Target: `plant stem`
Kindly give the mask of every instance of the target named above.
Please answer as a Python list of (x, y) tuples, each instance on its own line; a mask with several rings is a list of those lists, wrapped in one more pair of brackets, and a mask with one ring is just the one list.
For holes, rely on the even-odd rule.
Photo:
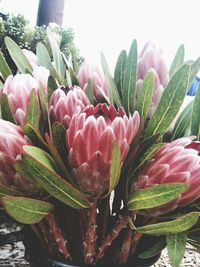
[(71, 256), (70, 256), (67, 244), (67, 241), (65, 240), (64, 239), (57, 223), (55, 219), (53, 214), (49, 214), (47, 217), (47, 219), (49, 226), (51, 232), (54, 237), (56, 243), (60, 252), (66, 259), (70, 259), (71, 261)]
[(133, 255), (137, 246), (138, 243), (143, 234), (144, 233), (137, 232), (135, 231), (132, 238), (131, 243), (130, 255)]
[(128, 222), (129, 218), (129, 214), (127, 213), (126, 213), (122, 216), (120, 216), (120, 218), (112, 230), (108, 235), (103, 243), (100, 247), (97, 255), (95, 260), (96, 262), (100, 260), (104, 255), (106, 251), (108, 248), (112, 243), (118, 236), (121, 231), (121, 230), (125, 228)]
[(86, 231), (86, 235), (84, 244), (85, 252), (85, 263), (88, 264), (92, 264), (96, 251), (96, 240), (97, 236), (96, 231), (96, 202), (94, 202), (92, 206), (88, 211), (88, 226)]
[(99, 225), (101, 227), (100, 232), (100, 245), (105, 239), (105, 237), (107, 233), (108, 227), (108, 222), (110, 214), (110, 197), (106, 197), (108, 198), (101, 200), (101, 204), (99, 208), (100, 212)]
[(131, 243), (132, 239), (133, 231), (131, 228), (127, 228), (125, 232), (125, 236), (123, 241), (120, 253), (119, 262), (121, 264), (126, 263), (128, 260), (129, 255), (131, 248)]

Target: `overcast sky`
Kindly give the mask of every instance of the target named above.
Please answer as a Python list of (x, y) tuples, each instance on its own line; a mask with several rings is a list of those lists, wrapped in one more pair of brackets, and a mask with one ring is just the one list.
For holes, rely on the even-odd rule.
[[(162, 46), (167, 63), (170, 63), (179, 45), (183, 43), (186, 49), (186, 59), (196, 59), (200, 54), (200, 0), (169, 0), (165, 1), (161, 0), (140, 0), (136, 1), (132, 0), (103, 0), (99, 1), (95, 0), (66, 0), (63, 26), (69, 26), (73, 28), (75, 32), (75, 41), (77, 46), (80, 50), (81, 54), (85, 57), (98, 62), (99, 58), (100, 52), (103, 51), (112, 69), (119, 53), (123, 48), (129, 49), (132, 40), (136, 37), (140, 50), (145, 42), (150, 40)], [(1, 10), (8, 11), (15, 14), (19, 13), (23, 14), (34, 24), (36, 20), (36, 15), (39, 0), (1, 0)]]

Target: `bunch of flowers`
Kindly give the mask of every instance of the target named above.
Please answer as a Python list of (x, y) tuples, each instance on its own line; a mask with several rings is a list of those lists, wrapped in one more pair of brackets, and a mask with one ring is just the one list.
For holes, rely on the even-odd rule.
[[(185, 251), (186, 243), (190, 243), (194, 248), (199, 249), (200, 169), (200, 147), (199, 136), (200, 114), (200, 90), (179, 116), (172, 130), (168, 130), (178, 113), (181, 107), (188, 89), (200, 67), (200, 58), (192, 64), (184, 64), (184, 48), (180, 45), (169, 71), (164, 61), (162, 51), (149, 42), (137, 57), (137, 43), (134, 39), (128, 54), (124, 49), (119, 55), (113, 78), (103, 54), (101, 55), (102, 69), (84, 62), (76, 74), (69, 62), (64, 60), (51, 31), (48, 35), (53, 57), (53, 64), (47, 50), (42, 44), (38, 46), (37, 56), (31, 58), (23, 53), (10, 38), (6, 38), (5, 43), (18, 68), (18, 74), (11, 77), (11, 71), (2, 57), (0, 66), (1, 78), (4, 82), (1, 94), (0, 147), (0, 190), (1, 204), (6, 212), (17, 221), (29, 225), (38, 241), (38, 247), (44, 252), (65, 262), (81, 266), (90, 265), (118, 266), (129, 263), (132, 267), (150, 261), (167, 246), (172, 266), (179, 266)], [(178, 246), (180, 253), (175, 253)]]

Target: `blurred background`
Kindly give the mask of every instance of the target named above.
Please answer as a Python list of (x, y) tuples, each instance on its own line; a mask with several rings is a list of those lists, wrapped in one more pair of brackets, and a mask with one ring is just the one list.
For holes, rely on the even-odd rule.
[[(135, 37), (138, 41), (140, 50), (147, 41), (152, 41), (161, 46), (164, 52), (167, 64), (170, 64), (175, 53), (179, 45), (183, 43), (185, 46), (187, 59), (196, 59), (200, 54), (200, 40), (199, 33), (200, 17), (199, 13), (200, 7), (200, 0), (170, 0), (166, 1), (154, 0), (149, 1), (145, 0), (136, 1), (130, 0), (103, 0), (99, 1), (95, 0), (65, 0), (64, 4), (63, 21), (62, 27), (72, 27), (75, 33), (75, 43), (83, 57), (88, 58), (92, 61), (99, 62), (99, 57), (101, 50), (105, 55), (110, 66), (113, 70), (119, 52), (124, 48), (129, 49), (131, 42)], [(23, 14), (34, 26), (36, 22), (39, 0), (1, 0), (0, 5), (0, 11), (16, 14)]]

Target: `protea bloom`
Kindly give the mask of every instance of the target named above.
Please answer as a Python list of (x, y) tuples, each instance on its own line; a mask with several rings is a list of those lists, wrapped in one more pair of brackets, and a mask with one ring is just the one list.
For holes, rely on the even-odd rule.
[(90, 106), (83, 112), (79, 114), (75, 114), (72, 119), (66, 136), (69, 154), (69, 161), (73, 170), (75, 179), (80, 188), (91, 195), (94, 196), (101, 194), (107, 190), (109, 185), (109, 176), (111, 157), (112, 150), (114, 142), (117, 142), (120, 148), (121, 156), (121, 165), (124, 160), (128, 151), (130, 144), (137, 132), (140, 120), (137, 112), (134, 113), (132, 117), (128, 118), (125, 113), (122, 107), (117, 112), (113, 106), (108, 106), (105, 104), (98, 104), (96, 107)]
[(176, 199), (167, 204), (157, 208), (151, 210), (151, 215), (156, 214), (154, 215), (165, 213), (169, 211), (173, 210), (177, 207), (184, 206), (188, 205), (200, 197), (200, 158), (199, 154), (200, 150), (200, 142), (195, 142), (188, 138), (181, 138), (176, 140), (169, 144), (167, 144), (156, 153), (153, 158), (146, 166), (137, 178), (137, 181), (134, 185), (134, 190), (142, 189), (148, 187), (159, 184), (168, 183), (186, 183), (189, 188)]
[(11, 122), (0, 119), (0, 183), (6, 186), (12, 187), (12, 188), (20, 190), (26, 190), (31, 191), (33, 188), (32, 184), (29, 183), (20, 176), (16, 171), (14, 167), (15, 160), (20, 159), (20, 158), (23, 153), (23, 146), (26, 145), (31, 145), (31, 143), (27, 137), (24, 134), (21, 128), (12, 123)]
[(168, 81), (168, 71), (163, 57), (163, 53), (161, 49), (156, 47), (155, 45), (151, 43), (147, 43), (144, 47), (139, 56), (137, 70), (137, 86), (136, 99), (137, 97), (140, 89), (142, 85), (142, 82), (146, 74), (150, 71), (153, 73), (154, 77), (154, 89), (152, 101), (149, 112), (149, 116), (150, 118), (153, 114), (159, 102), (163, 92), (164, 88), (166, 85)]
[(107, 95), (108, 91), (105, 80), (105, 78), (99, 66), (90, 64), (89, 62), (84, 62), (80, 67), (77, 77), (81, 88), (82, 88), (85, 92), (87, 87), (89, 78), (91, 80), (94, 97), (97, 103), (98, 102), (102, 102), (100, 101), (105, 98), (104, 97), (103, 95)]
[(33, 78), (30, 74), (18, 74), (14, 76), (10, 75), (6, 80), (3, 89), (3, 93), (7, 95), (8, 96), (8, 100), (11, 108), (12, 113), (18, 125), (24, 126), (28, 106), (30, 98), (30, 94), (32, 90), (32, 89), (36, 89), (36, 91), (38, 91), (40, 86), (37, 80)]
[(70, 122), (73, 115), (77, 110), (80, 111), (84, 109), (88, 104), (89, 106), (89, 101), (86, 95), (82, 89), (76, 86), (75, 87), (57, 88), (59, 89), (55, 90), (51, 97), (50, 102), (50, 108), (49, 110), (50, 114), (51, 122), (60, 122), (66, 128), (68, 128)]

